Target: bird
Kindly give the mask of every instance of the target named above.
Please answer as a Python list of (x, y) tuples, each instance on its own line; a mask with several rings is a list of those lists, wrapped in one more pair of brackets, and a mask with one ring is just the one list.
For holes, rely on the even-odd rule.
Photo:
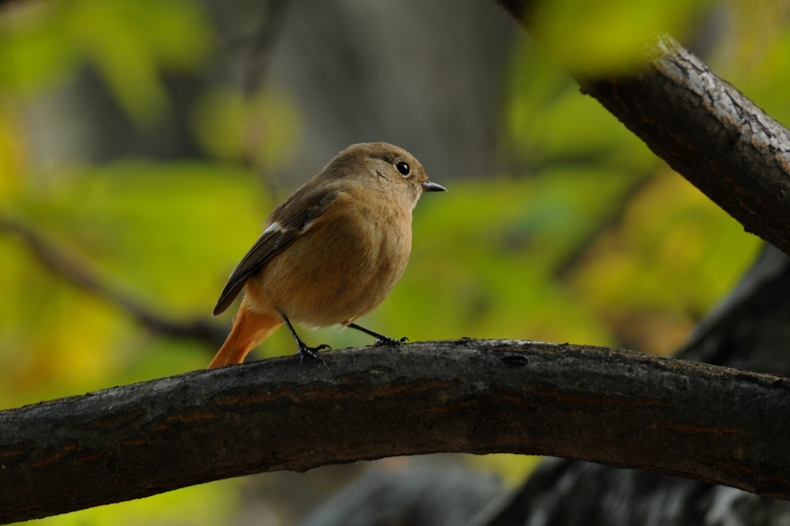
[(337, 325), (355, 329), (374, 337), (376, 345), (399, 344), (406, 338), (394, 339), (356, 324), (356, 320), (373, 310), (389, 295), (406, 268), (411, 250), (412, 211), (424, 192), (446, 191), (445, 187), (430, 181), (418, 160), (404, 149), (384, 142), (353, 144), (337, 155), (316, 175), (276, 206), (264, 222), (264, 231), (234, 269), (222, 291), (213, 312), (215, 317), (225, 312), (243, 290), (244, 294), (227, 339), (209, 364), (208, 369), (242, 363), (249, 352), (285, 324), (295, 340), (300, 361), (307, 357), (323, 361), (317, 353), (329, 345), (310, 347), (298, 336), (293, 324), (297, 322), (313, 329)]

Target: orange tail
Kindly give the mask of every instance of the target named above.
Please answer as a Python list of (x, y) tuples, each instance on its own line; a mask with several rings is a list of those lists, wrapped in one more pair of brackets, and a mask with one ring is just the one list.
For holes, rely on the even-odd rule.
[(242, 363), (245, 357), (250, 351), (273, 333), (282, 325), (283, 321), (279, 316), (273, 316), (269, 314), (259, 313), (247, 308), (246, 302), (242, 301), (240, 308), (234, 319), (230, 334), (209, 365), (208, 369), (220, 367), (230, 364)]

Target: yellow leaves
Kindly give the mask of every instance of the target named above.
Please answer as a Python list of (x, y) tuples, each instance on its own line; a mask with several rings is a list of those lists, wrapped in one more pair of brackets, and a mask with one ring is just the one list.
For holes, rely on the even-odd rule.
[[(752, 262), (761, 243), (758, 238), (745, 234), (736, 222), (678, 175), (666, 170), (629, 203), (620, 227), (602, 238), (588, 253), (586, 260), (571, 280), (571, 288), (593, 308), (602, 313), (616, 332), (631, 335), (632, 341), (640, 341), (632, 327), (642, 326), (644, 350), (659, 350), (666, 353), (679, 343), (678, 331), (685, 331), (730, 289)], [(675, 331), (675, 336), (661, 342), (654, 341), (649, 329), (650, 325), (658, 327), (667, 338)]]
[(127, 334), (128, 324), (108, 305), (64, 282), (41, 267), (40, 263), (23, 249), (17, 240), (4, 233), (0, 238), (0, 257), (4, 263), (0, 275), (0, 285), (4, 299), (0, 307), (0, 368), (5, 376), (0, 388), (0, 407), (9, 407), (105, 387), (107, 377), (115, 373), (119, 366), (113, 345)]
[(19, 192), (23, 184), (23, 174), (27, 167), (28, 155), (28, 145), (20, 138), (21, 120), (11, 101), (0, 95), (0, 205), (7, 203), (13, 196)]
[[(49, 159), (46, 166), (36, 165), (28, 152), (40, 143), (60, 137), (29, 137), (24, 105), (46, 90), (55, 88), (81, 67), (91, 67), (103, 79), (126, 112), (139, 125), (167, 116), (170, 104), (161, 76), (166, 72), (197, 73), (209, 52), (213, 37), (201, 3), (193, 0), (55, 0), (24, 3), (0, 13), (0, 214), (19, 212), (37, 229), (82, 256), (91, 266), (89, 270), (131, 299), (173, 319), (207, 318), (228, 273), (258, 235), (272, 201), (252, 175), (241, 169), (197, 163), (171, 164), (125, 162), (99, 168), (65, 166)], [(199, 367), (211, 357), (193, 343), (164, 342), (142, 331), (121, 309), (45, 269), (9, 231), (0, 231), (0, 280), (5, 302), (0, 308), (0, 358), (7, 380), (0, 389), (0, 406), (7, 406), (99, 388), (111, 384), (181, 372)], [(207, 127), (199, 108), (195, 122), (209, 131), (208, 150), (222, 159), (238, 161), (242, 147), (256, 164), (270, 168), (287, 161), (298, 137), (298, 117), (291, 101), (269, 92), (242, 104), (239, 94), (220, 93), (219, 111), (208, 111)], [(230, 148), (219, 143), (225, 136), (233, 139)]]

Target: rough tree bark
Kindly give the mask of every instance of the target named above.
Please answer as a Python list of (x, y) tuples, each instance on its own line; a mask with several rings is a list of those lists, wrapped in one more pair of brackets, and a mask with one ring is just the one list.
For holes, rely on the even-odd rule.
[(385, 347), (324, 353), (328, 368), (316, 363), (302, 364), (295, 357), (269, 360), (211, 371), (202, 371), (0, 412), (0, 449), (1, 469), (0, 520), (11, 522), (140, 497), (210, 480), (279, 469), (306, 470), (319, 465), (410, 454), (443, 452), (547, 454), (675, 474), (790, 499), (790, 460), (783, 452), (790, 450), (790, 379), (612, 349), (527, 342), (462, 340), (405, 345), (397, 350)]

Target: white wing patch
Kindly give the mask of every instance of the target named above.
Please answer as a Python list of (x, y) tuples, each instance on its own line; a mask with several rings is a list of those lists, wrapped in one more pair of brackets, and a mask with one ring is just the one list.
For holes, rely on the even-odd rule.
[(272, 224), (267, 227), (263, 233), (264, 234), (271, 232), (276, 231), (281, 229), (281, 225), (277, 222), (273, 222)]

